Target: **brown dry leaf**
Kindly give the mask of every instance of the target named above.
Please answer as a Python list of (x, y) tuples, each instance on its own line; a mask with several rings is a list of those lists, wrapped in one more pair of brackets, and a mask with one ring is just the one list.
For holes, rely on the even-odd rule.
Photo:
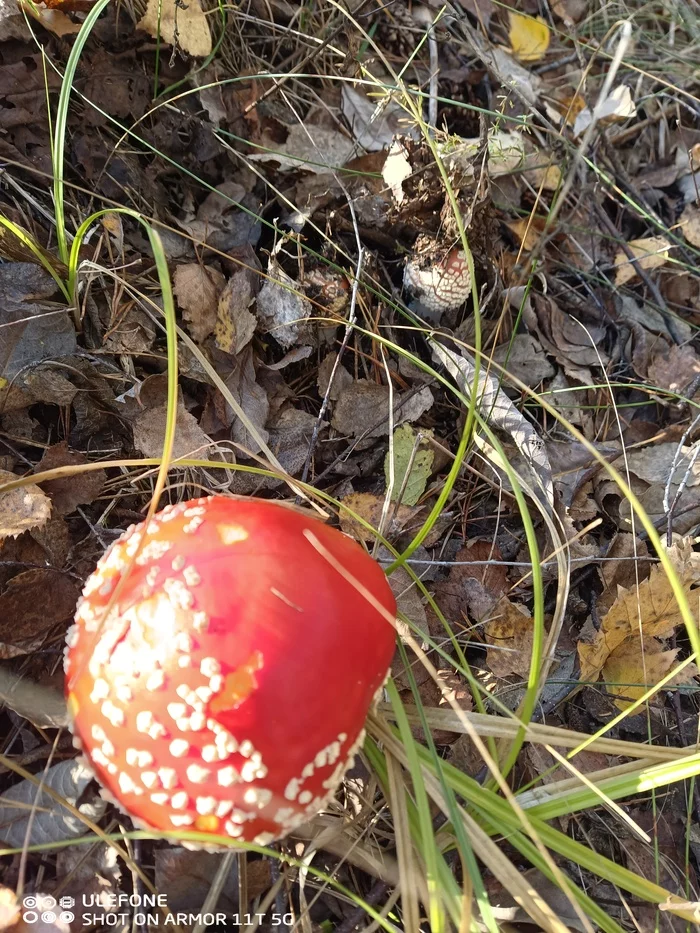
[[(343, 498), (341, 503), (340, 520), (340, 526), (342, 531), (359, 541), (373, 542), (377, 539), (374, 534), (349, 515), (345, 509), (351, 510), (376, 529), (380, 525), (385, 498), (371, 493), (351, 493)], [(392, 504), (389, 513), (390, 520), (384, 532), (385, 537), (391, 539), (401, 532), (409, 521), (420, 511), (419, 508)]]
[(487, 665), (496, 677), (506, 677), (513, 675), (526, 676), (529, 670), (534, 636), (533, 620), (525, 608), (503, 597), (494, 609), (493, 616), (485, 625), (484, 632), (486, 643), (490, 646), (487, 650)]
[[(78, 505), (86, 505), (92, 503), (100, 494), (107, 477), (105, 470), (97, 470), (76, 474), (46, 482), (43, 487), (52, 500), (55, 515), (67, 515), (74, 511)], [(86, 456), (78, 452), (69, 450), (67, 442), (63, 441), (46, 449), (37, 469), (43, 471), (61, 467), (85, 465), (89, 462)]]
[(217, 322), (217, 304), (219, 296), (225, 285), (224, 276), (215, 268), (192, 263), (179, 265), (175, 268), (173, 278), (173, 288), (175, 296), (191, 335), (195, 342), (200, 343), (213, 332)]
[(255, 316), (248, 310), (253, 302), (255, 296), (247, 270), (240, 270), (232, 276), (219, 297), (215, 331), (215, 338), (217, 346), (226, 353), (235, 354), (241, 352), (252, 340), (257, 323)]
[(81, 28), (81, 23), (72, 21), (66, 14), (59, 9), (52, 8), (55, 4), (32, 3), (26, 2), (21, 5), (28, 15), (33, 17), (46, 29), (60, 38), (64, 36), (77, 34)]
[[(664, 650), (662, 643), (655, 638), (645, 638), (643, 652), (641, 639), (634, 637), (626, 640), (608, 657), (602, 670), (602, 678), (605, 683), (608, 693), (614, 696), (616, 706), (622, 710), (626, 709), (671, 671), (676, 664), (677, 649)], [(698, 673), (697, 667), (691, 663), (668, 686), (674, 686), (691, 682)]]
[(540, 17), (526, 16), (509, 10), (509, 18), (510, 24), (509, 37), (512, 53), (521, 61), (533, 62), (540, 60), (546, 52), (550, 43), (550, 31), (545, 21)]
[(700, 208), (695, 204), (691, 202), (684, 210), (679, 220), (679, 225), (683, 234), (688, 242), (695, 247), (700, 247)]
[(647, 374), (648, 381), (654, 386), (674, 392), (681, 393), (700, 373), (700, 359), (694, 349), (689, 345), (681, 346), (673, 345), (655, 353), (648, 367)]
[(167, 44), (172, 45), (195, 57), (206, 57), (212, 52), (212, 41), (207, 19), (199, 0), (188, 0), (187, 4), (172, 0), (148, 0), (148, 5), (144, 15), (137, 25), (152, 36)]
[[(670, 242), (664, 237), (660, 236), (645, 237), (629, 241), (627, 245), (641, 269), (648, 271), (661, 267), (666, 263), (669, 257)], [(616, 255), (614, 263), (616, 271), (615, 280), (615, 285), (619, 287), (631, 281), (638, 276), (635, 267), (624, 250), (620, 248)]]
[[(136, 416), (132, 422), (134, 445), (145, 457), (157, 458), (162, 455), (168, 405), (164, 404), (147, 409)], [(175, 437), (172, 454), (173, 459), (191, 456), (204, 460), (208, 455), (213, 442), (211, 438), (202, 431), (195, 417), (186, 411), (181, 394), (178, 400)]]
[(493, 358), (495, 362), (504, 367), (510, 373), (531, 388), (538, 386), (543, 380), (548, 379), (555, 375), (555, 370), (536, 338), (530, 334), (515, 334), (510, 341), (496, 348), (493, 353)]
[[(0, 540), (9, 537), (16, 537), (25, 531), (42, 526), (47, 522), (51, 513), (51, 499), (35, 484), (29, 484), (5, 493), (0, 491)], [(20, 478), (15, 474), (4, 470), (0, 470), (0, 485), (15, 481)]]
[(480, 623), (494, 612), (494, 608), (506, 591), (507, 583), (506, 567), (498, 564), (483, 564), (475, 562), (503, 560), (500, 549), (491, 540), (476, 540), (458, 551), (455, 555), (456, 564), (451, 567), (447, 579), (437, 584), (435, 591), (435, 598), (439, 607), (448, 620), (453, 623), (460, 623), (465, 615)]
[(73, 616), (80, 589), (75, 581), (63, 573), (46, 568), (37, 568), (25, 571), (12, 578), (0, 597), (0, 617), (3, 621), (3, 631), (0, 643), (0, 658), (4, 659), (17, 657), (40, 648), (50, 635), (53, 626), (66, 620)]
[[(574, 316), (562, 310), (553, 299), (543, 295), (532, 295), (522, 307), (523, 319), (529, 331), (537, 334), (546, 353), (555, 357), (569, 376), (587, 382), (592, 378), (588, 367), (598, 367), (607, 363), (608, 357), (602, 348), (605, 338), (605, 329), (591, 320), (579, 320), (580, 315)], [(513, 289), (515, 300), (520, 307), (519, 289)]]
[[(582, 681), (597, 681), (609, 657), (628, 639), (643, 637), (646, 645), (648, 639), (669, 637), (682, 622), (679, 607), (667, 577), (661, 565), (653, 565), (649, 577), (638, 586), (627, 589), (618, 586), (618, 596), (610, 609), (602, 619), (601, 626), (589, 642), (579, 641), (578, 648)], [(686, 595), (690, 600), (690, 588), (700, 583), (700, 554), (693, 552), (691, 543), (687, 540), (667, 550), (669, 555)]]

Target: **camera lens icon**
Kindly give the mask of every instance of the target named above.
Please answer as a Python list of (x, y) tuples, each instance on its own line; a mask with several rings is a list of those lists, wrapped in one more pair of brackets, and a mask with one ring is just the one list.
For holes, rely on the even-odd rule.
[(47, 910), (53, 910), (57, 905), (56, 898), (50, 895), (44, 895), (41, 900), (42, 900), (42, 907)]
[(33, 896), (27, 896), (23, 898), (22, 905), (26, 908), (32, 910), (37, 907), (37, 898)]
[(75, 915), (70, 911), (64, 910), (59, 915), (59, 921), (64, 923), (69, 924), (75, 919)]
[(51, 911), (43, 911), (41, 914), (41, 918), (42, 922), (47, 924), (51, 924), (55, 923), (57, 918), (55, 912)]

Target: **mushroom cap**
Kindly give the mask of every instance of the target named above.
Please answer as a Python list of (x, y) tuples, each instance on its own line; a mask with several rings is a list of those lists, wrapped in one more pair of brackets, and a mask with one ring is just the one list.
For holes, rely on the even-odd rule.
[[(66, 691), (75, 737), (108, 795), (140, 825), (161, 831), (190, 830), (264, 845), (283, 836), (318, 812), (332, 797), (363, 740), (366, 714), (387, 675), (394, 651), (394, 629), (384, 615), (304, 536), (309, 532), (393, 617), (396, 605), (382, 570), (354, 540), (305, 513), (267, 501), (214, 496), (166, 507), (146, 525), (132, 526), (107, 552), (86, 584), (65, 649)], [(117, 585), (138, 549), (138, 556), (107, 617), (106, 610)]]

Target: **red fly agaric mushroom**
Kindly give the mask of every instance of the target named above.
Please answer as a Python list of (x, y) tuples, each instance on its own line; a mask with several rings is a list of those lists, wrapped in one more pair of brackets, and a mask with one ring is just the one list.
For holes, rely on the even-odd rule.
[[(108, 795), (141, 826), (164, 831), (188, 830), (266, 845), (305, 822), (331, 799), (363, 739), (365, 717), (388, 672), (394, 649), (394, 597), (379, 566), (350, 538), (305, 513), (262, 500), (238, 500), (214, 496), (167, 507), (148, 523), (130, 528), (103, 557), (86, 584), (66, 650), (66, 690), (76, 738)], [(135, 553), (135, 562), (112, 600)]]

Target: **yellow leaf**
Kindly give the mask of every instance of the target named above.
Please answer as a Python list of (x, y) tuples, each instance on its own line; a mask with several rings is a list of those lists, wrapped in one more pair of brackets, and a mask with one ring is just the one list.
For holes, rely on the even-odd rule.
[[(620, 645), (608, 658), (602, 672), (608, 693), (615, 697), (615, 704), (622, 710), (626, 709), (670, 672), (676, 664), (677, 649), (665, 650), (656, 638), (644, 639), (644, 652), (639, 638), (631, 638)], [(689, 664), (668, 686), (691, 682), (698, 672), (694, 664)]]
[[(638, 586), (628, 589), (619, 586), (617, 598), (601, 621), (601, 627), (589, 643), (579, 642), (578, 647), (582, 681), (596, 681), (610, 656), (627, 640), (643, 636), (647, 645), (647, 639), (668, 637), (683, 623), (678, 604), (662, 565), (658, 564), (652, 567), (649, 577)], [(680, 579), (686, 597), (690, 600), (690, 589), (700, 581), (700, 554), (695, 553), (687, 540), (667, 550), (668, 554)]]
[(550, 44), (550, 31), (545, 21), (540, 17), (529, 17), (509, 10), (510, 27), (509, 32), (509, 39), (512, 51), (520, 61), (538, 61), (543, 57)]
[(212, 41), (207, 19), (199, 0), (187, 0), (187, 3), (179, 3), (175, 0), (148, 0), (146, 12), (138, 24), (139, 28), (169, 45), (176, 46), (192, 56), (205, 57), (212, 52)]
[[(665, 237), (659, 236), (655, 237), (647, 237), (629, 241), (628, 246), (640, 267), (647, 271), (657, 268), (665, 264), (668, 259), (668, 251), (671, 245)], [(620, 287), (636, 277), (637, 272), (635, 267), (624, 250), (620, 248), (615, 259), (616, 274), (615, 279), (615, 285)]]
[(493, 611), (493, 617), (485, 624), (484, 633), (486, 642), (490, 646), (487, 650), (487, 665), (496, 677), (506, 677), (512, 674), (524, 676), (528, 673), (531, 659), (534, 634), (533, 621), (524, 608), (503, 597)]

